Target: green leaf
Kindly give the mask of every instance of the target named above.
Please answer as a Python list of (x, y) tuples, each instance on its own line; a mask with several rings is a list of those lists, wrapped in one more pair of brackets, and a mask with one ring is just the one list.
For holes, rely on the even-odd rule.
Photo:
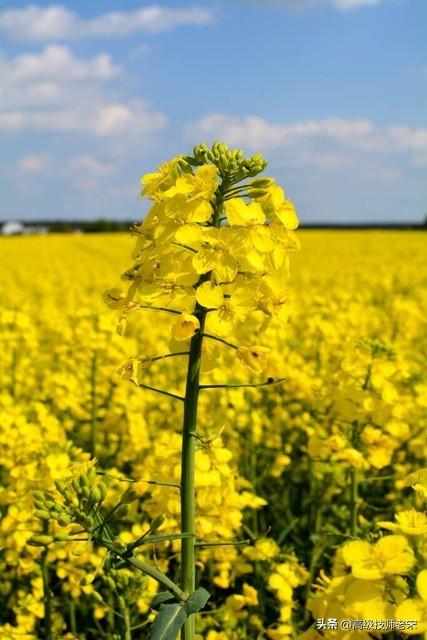
[(150, 629), (148, 636), (149, 640), (175, 640), (181, 628), (185, 623), (188, 617), (183, 605), (179, 603), (175, 603), (171, 604), (162, 604), (156, 617)]
[(184, 605), (188, 615), (194, 614), (203, 609), (207, 602), (210, 596), (209, 592), (203, 588), (199, 588), (193, 592), (185, 602)]
[[(148, 637), (149, 640), (175, 640), (180, 630), (190, 615), (194, 614), (201, 610), (205, 605), (211, 595), (203, 588), (199, 588), (189, 596), (186, 602), (166, 604), (164, 602), (160, 605), (159, 612), (154, 621), (150, 629)], [(167, 599), (163, 596), (161, 597)]]
[(154, 609), (158, 609), (160, 605), (167, 601), (174, 600), (176, 600), (175, 595), (168, 591), (162, 591), (157, 594), (153, 599), (151, 603), (151, 608)]

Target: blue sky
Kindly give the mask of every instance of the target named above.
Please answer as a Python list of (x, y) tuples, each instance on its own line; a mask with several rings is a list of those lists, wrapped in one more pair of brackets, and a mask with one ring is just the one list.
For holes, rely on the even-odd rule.
[(295, 203), (302, 222), (419, 221), (427, 214), (427, 46), (426, 42), (427, 4), (425, 0), (258, 0), (179, 2), (102, 1), (40, 2), (32, 4), (16, 1), (3, 3), (0, 12), (0, 219), (108, 217), (139, 220), (147, 209), (139, 194), (139, 177), (170, 156), (189, 152), (197, 141), (221, 139), (250, 153), (261, 150), (269, 161), (268, 174), (275, 176)]

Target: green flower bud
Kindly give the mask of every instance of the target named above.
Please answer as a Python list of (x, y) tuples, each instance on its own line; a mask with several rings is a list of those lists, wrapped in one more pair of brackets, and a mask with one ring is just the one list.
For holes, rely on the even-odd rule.
[(77, 495), (80, 495), (80, 491), (81, 491), (79, 483), (77, 479), (75, 478), (73, 478), (71, 482), (72, 486), (74, 490)]
[(153, 519), (150, 525), (150, 529), (152, 533), (154, 533), (161, 527), (165, 520), (165, 516), (162, 514)]
[(130, 488), (126, 490), (124, 494), (122, 495), (120, 500), (121, 504), (128, 504), (132, 502), (137, 499), (138, 499), (138, 495), (132, 487), (130, 487)]
[(129, 509), (128, 505), (124, 504), (123, 504), (119, 506), (115, 512), (114, 517), (117, 519), (121, 519), (126, 517), (128, 513)]
[(60, 514), (62, 515), (58, 518), (58, 522), (60, 526), (68, 526), (72, 521), (70, 517), (66, 514)]
[(102, 493), (99, 487), (98, 486), (94, 488), (93, 488), (90, 495), (90, 499), (94, 502), (96, 503), (101, 501), (102, 499)]
[(57, 491), (63, 495), (64, 495), (64, 492), (67, 488), (67, 484), (63, 481), (59, 480), (55, 480), (55, 484)]
[(250, 182), (250, 188), (257, 188), (255, 189), (262, 188), (268, 188), (274, 181), (273, 179), (269, 178), (258, 178)]
[(87, 586), (91, 584), (94, 580), (96, 576), (95, 575), (94, 573), (90, 573), (88, 574), (87, 574), (81, 579), (80, 584), (82, 586)]
[(44, 510), (46, 506), (44, 500), (36, 499), (36, 497), (33, 501), (35, 507), (38, 509)]
[(262, 189), (249, 189), (248, 194), (251, 198), (260, 198), (264, 196), (268, 193), (266, 190)]
[(118, 553), (122, 553), (127, 550), (127, 545), (121, 540), (118, 538), (116, 538), (113, 543), (113, 549)]
[(82, 489), (85, 487), (89, 488), (91, 486), (91, 482), (88, 475), (86, 474), (82, 474), (79, 478), (79, 484)]
[(98, 486), (99, 490), (100, 489), (102, 496), (102, 500), (106, 500), (104, 499), (106, 498), (108, 493), (108, 489), (107, 485), (103, 482), (100, 482)]
[(39, 509), (34, 512), (34, 515), (38, 518), (45, 520), (49, 520), (51, 518), (51, 514), (47, 511), (45, 510)]
[(87, 477), (90, 485), (92, 485), (95, 480), (97, 475), (96, 468), (95, 466), (92, 466), (87, 473)]

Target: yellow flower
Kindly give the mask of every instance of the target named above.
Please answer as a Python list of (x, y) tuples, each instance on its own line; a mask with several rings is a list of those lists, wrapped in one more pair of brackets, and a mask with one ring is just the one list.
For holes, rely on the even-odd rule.
[(178, 341), (184, 341), (190, 339), (200, 328), (200, 323), (197, 317), (193, 315), (189, 314), (183, 313), (177, 321), (177, 322), (173, 324), (171, 330), (173, 338)]
[(396, 514), (395, 517), (396, 523), (382, 521), (377, 523), (378, 526), (389, 530), (409, 535), (427, 535), (427, 514), (412, 509), (410, 510), (402, 511)]
[(404, 600), (396, 609), (396, 619), (406, 621), (415, 621), (416, 625), (413, 629), (406, 626), (404, 633), (410, 635), (423, 633), (423, 632), (427, 631), (427, 570), (422, 570), (418, 575), (416, 581), (417, 590), (421, 598), (412, 598)]
[(362, 540), (353, 541), (346, 543), (342, 549), (342, 555), (345, 563), (351, 567), (353, 576), (362, 580), (379, 580), (390, 574), (404, 574), (408, 573), (414, 564), (415, 560), (412, 550), (409, 545), (408, 541), (404, 536), (394, 535), (381, 538), (374, 545)]
[(267, 355), (270, 353), (270, 349), (260, 346), (244, 347), (242, 346), (237, 348), (237, 355), (240, 361), (249, 369), (257, 373), (262, 372), (268, 366)]

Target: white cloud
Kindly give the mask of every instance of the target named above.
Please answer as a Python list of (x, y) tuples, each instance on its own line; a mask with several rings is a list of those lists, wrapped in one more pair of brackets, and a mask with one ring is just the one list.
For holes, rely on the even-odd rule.
[(0, 129), (12, 133), (22, 131), (47, 131), (84, 133), (102, 137), (125, 135), (147, 135), (162, 128), (166, 122), (165, 116), (152, 110), (143, 99), (121, 100), (104, 86), (121, 73), (121, 68), (113, 64), (110, 56), (103, 53), (88, 59), (77, 59), (67, 46), (48, 45), (39, 54), (21, 55), (11, 59), (0, 58)]
[(257, 116), (242, 118), (219, 114), (212, 114), (206, 116), (191, 126), (192, 135), (196, 135), (212, 140), (216, 138), (225, 140), (229, 144), (260, 151), (277, 150), (288, 158), (288, 162), (296, 166), (307, 165), (328, 166), (344, 164), (351, 151), (373, 152), (385, 154), (403, 153), (409, 155), (414, 164), (424, 164), (427, 153), (427, 128), (413, 128), (407, 125), (389, 125), (381, 127), (366, 119), (355, 119), (351, 120), (332, 118), (316, 121), (305, 121), (282, 124), (271, 123)]
[(21, 81), (51, 79), (61, 79), (65, 77), (69, 80), (84, 79), (94, 79), (109, 80), (121, 72), (120, 67), (112, 64), (110, 54), (101, 54), (91, 59), (83, 61), (76, 58), (67, 46), (49, 45), (44, 48), (40, 54), (25, 54), (19, 56), (9, 63), (5, 71), (11, 80)]
[(374, 6), (379, 4), (383, 0), (333, 0), (332, 2), (334, 6), (335, 6), (339, 9), (344, 10), (349, 10), (354, 9), (365, 6)]
[(195, 126), (200, 135), (212, 136), (216, 135), (225, 139), (231, 144), (244, 144), (250, 147), (274, 148), (282, 146), (288, 142), (298, 139), (307, 139), (315, 137), (332, 138), (337, 140), (356, 139), (362, 139), (374, 132), (374, 125), (369, 121), (364, 119), (348, 120), (332, 118), (321, 121), (304, 121), (291, 124), (273, 124), (257, 116), (249, 116), (245, 118), (240, 118), (218, 114), (214, 114), (203, 117)]
[(77, 14), (61, 5), (54, 5), (47, 7), (40, 7), (33, 5), (20, 9), (9, 9), (0, 13), (0, 30), (11, 39), (30, 42), (42, 42), (52, 40), (74, 39), (93, 36), (110, 36), (121, 37), (140, 32), (155, 33), (169, 31), (182, 26), (201, 26), (213, 23), (215, 19), (213, 12), (209, 9), (195, 6), (194, 7), (174, 9), (158, 5), (152, 5), (133, 11), (118, 11), (106, 13), (94, 18), (85, 20), (79, 18)]
[(115, 171), (116, 168), (110, 163), (101, 161), (93, 156), (86, 154), (82, 154), (71, 157), (69, 165), (73, 172), (86, 174), (90, 174), (101, 177), (108, 175)]
[(347, 11), (353, 9), (378, 5), (385, 0), (237, 0), (240, 2), (242, 1), (251, 4), (255, 4), (264, 7), (265, 5), (276, 6), (282, 6), (288, 9), (295, 10), (306, 9), (315, 5), (324, 4), (330, 4), (334, 7), (342, 11)]
[(18, 169), (20, 172), (31, 173), (38, 173), (44, 170), (50, 162), (51, 158), (50, 154), (29, 154), (29, 155), (22, 156), (18, 162)]

